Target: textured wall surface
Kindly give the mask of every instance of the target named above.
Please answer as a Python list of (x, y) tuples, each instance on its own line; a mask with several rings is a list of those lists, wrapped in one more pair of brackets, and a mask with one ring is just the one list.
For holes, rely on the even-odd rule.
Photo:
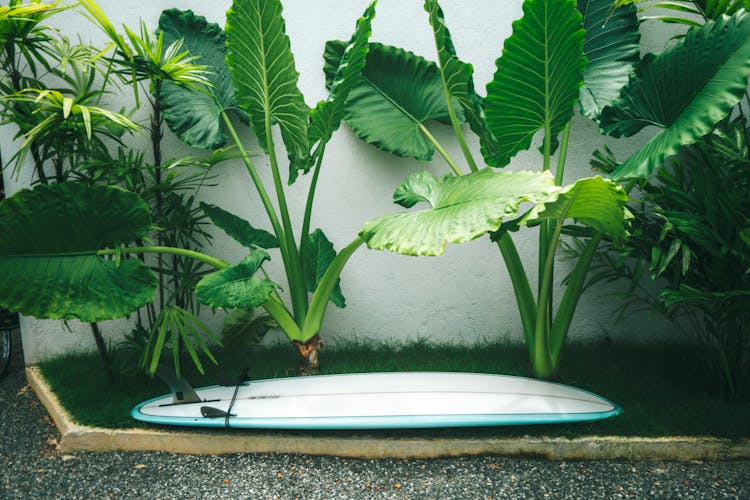
[[(349, 305), (343, 310), (330, 307), (322, 334), (328, 338), (352, 336), (399, 339), (430, 338), (467, 342), (500, 337), (521, 341), (521, 326), (511, 285), (498, 249), (485, 238), (465, 245), (449, 247), (443, 257), (415, 258), (360, 249), (342, 274), (342, 285)], [(338, 250), (350, 242), (367, 219), (399, 209), (391, 201), (393, 191), (408, 174), (427, 169), (441, 175), (449, 170), (439, 156), (430, 165), (389, 155), (360, 142), (344, 124), (329, 146), (321, 175), (312, 226), (323, 228)], [(356, 20), (368, 3), (364, 0), (284, 0), (286, 24), (300, 77), (299, 85), (310, 107), (326, 96), (321, 54), (326, 40), (349, 38)], [(459, 56), (474, 65), (476, 86), (481, 94), (493, 74), (505, 38), (511, 34), (511, 23), (521, 15), (521, 1), (454, 0), (442, 2)], [(650, 318), (636, 318), (616, 325), (610, 315), (618, 299), (606, 295), (614, 290), (598, 289), (584, 295), (570, 331), (573, 338), (586, 339), (607, 335), (616, 339), (646, 340), (668, 336), (666, 325)], [(400, 46), (433, 60), (436, 56), (427, 16), (420, 0), (380, 0), (372, 40)], [(184, 0), (178, 1), (98, 0), (101, 7), (117, 27), (123, 23), (136, 30), (140, 19), (155, 29), (161, 10), (174, 6), (196, 12), (223, 26), (229, 0)], [(270, 227), (243, 165), (229, 162), (216, 167), (218, 185), (201, 191), (201, 198), (245, 217), (259, 227)], [(24, 347), (28, 363), (66, 349), (93, 349), (93, 340), (85, 328), (79, 333), (61, 332), (60, 323), (25, 319), (24, 324)], [(566, 175), (568, 180), (590, 175), (588, 163), (591, 152), (606, 142), (622, 158), (645, 138), (637, 137), (628, 142), (601, 138), (593, 124), (579, 117), (574, 120)], [(73, 10), (55, 18), (55, 23), (66, 35), (101, 45), (105, 37)], [(216, 232), (215, 246), (206, 251), (229, 261), (243, 258), (243, 248)], [(309, 178), (303, 177), (289, 189), (290, 210), (301, 220)], [(516, 170), (539, 170), (542, 160), (535, 147), (517, 156), (509, 168)], [(189, 150), (168, 133), (164, 150), (166, 158), (199, 153)], [(528, 230), (517, 243), (522, 255), (534, 256), (536, 249), (536, 233)], [(457, 158), (461, 156), (447, 126), (435, 125), (435, 134)], [(274, 254), (272, 278), (283, 284), (280, 258)], [(13, 131), (2, 130), (3, 158), (13, 155), (6, 152)], [(103, 324), (106, 333), (122, 332), (124, 321)], [(659, 32), (646, 37), (654, 47), (662, 45), (665, 35)], [(8, 180), (10, 191), (21, 188), (29, 179)], [(259, 169), (271, 179), (263, 159), (258, 158)], [(256, 144), (249, 131), (244, 131), (249, 145)], [(218, 327), (222, 315), (210, 321)], [(558, 276), (565, 276), (564, 262)]]

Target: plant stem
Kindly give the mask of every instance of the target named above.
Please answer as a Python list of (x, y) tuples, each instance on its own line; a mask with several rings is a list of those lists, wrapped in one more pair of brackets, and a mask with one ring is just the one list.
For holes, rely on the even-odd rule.
[(308, 302), (307, 289), (301, 267), (298, 248), (295, 241), (284, 190), (281, 178), (272, 135), (271, 118), (270, 114), (266, 112), (265, 121), (265, 130), (269, 157), (275, 189), (284, 231), (282, 236), (286, 239), (287, 257), (285, 264), (286, 272), (295, 320), (300, 325), (304, 323), (308, 308)]
[(419, 125), (420, 129), (427, 139), (432, 143), (435, 148), (443, 157), (448, 164), (451, 169), (456, 176), (461, 176), (462, 172), (450, 156), (435, 138), (424, 125), (420, 123)]
[(566, 124), (564, 129), (561, 142), (557, 168), (555, 174), (555, 184), (558, 186), (562, 186), (568, 148), (572, 120)]
[(321, 328), (323, 319), (331, 294), (334, 289), (342, 271), (345, 265), (354, 253), (365, 241), (359, 236), (339, 252), (333, 260), (324, 274), (313, 295), (307, 317), (302, 328), (302, 336), (304, 342), (318, 334)]
[[(542, 320), (548, 331), (551, 326), (552, 316), (553, 292), (551, 287), (543, 293), (543, 282), (542, 278), (545, 274), (545, 270), (548, 257), (548, 250), (550, 246), (550, 234), (552, 229), (550, 220), (543, 220), (539, 227), (538, 258), (538, 268), (537, 313), (536, 324), (539, 325)], [(552, 140), (551, 127), (547, 119), (544, 129), (543, 160), (543, 171), (550, 171), (551, 155), (551, 142)], [(535, 335), (539, 335), (538, 331), (538, 327), (535, 327)]]
[(114, 376), (112, 368), (110, 364), (106, 346), (104, 339), (99, 326), (97, 322), (91, 322), (89, 324), (104, 368), (107, 375), (108, 382), (113, 385), (114, 381)]
[(247, 170), (251, 177), (260, 197), (274, 231), (279, 241), (282, 255), (286, 255), (286, 242), (283, 237), (283, 231), (277, 215), (263, 184), (254, 166), (250, 160), (248, 152), (245, 149), (235, 129), (226, 113), (222, 111), (222, 117), (226, 127), (239, 151), (245, 164)]
[(574, 314), (579, 299), (584, 286), (586, 277), (592, 261), (604, 233), (597, 232), (589, 241), (584, 250), (579, 257), (575, 267), (569, 278), (556, 315), (554, 320), (550, 337), (551, 338), (550, 353), (553, 360), (559, 359), (560, 353)]
[(326, 143), (321, 141), (320, 148), (317, 153), (317, 158), (308, 192), (306, 205), (300, 237), (300, 248), (299, 252), (303, 275), (307, 277), (309, 264), (308, 259), (309, 235), (312, 211), (316, 189), (325, 149)]
[(506, 233), (497, 240), (497, 244), (501, 252), (511, 279), (528, 346), (530, 352), (533, 352), (535, 343), (534, 336), (534, 329), (536, 321), (536, 305), (524, 267), (519, 254), (510, 234)]
[[(444, 74), (442, 79), (449, 115), (453, 129), (467, 163), (471, 172), (477, 172), (478, 168), (469, 148), (457, 117), (453, 103), (448, 90), (447, 83)], [(441, 76), (442, 74), (442, 66), (441, 68)]]
[(543, 378), (553, 375), (557, 365), (557, 360), (551, 357), (550, 342), (551, 325), (548, 317), (550, 305), (544, 298), (552, 295), (552, 285), (554, 274), (554, 260), (555, 252), (568, 208), (572, 205), (573, 198), (556, 222), (555, 229), (549, 242), (549, 247), (546, 253), (543, 272), (540, 276), (540, 289), (537, 307), (535, 330), (535, 346), (533, 364), (533, 369), (536, 376)]
[[(152, 79), (152, 83), (154, 87), (152, 107), (152, 115), (151, 120), (150, 135), (154, 164), (155, 187), (156, 221), (157, 226), (163, 228), (163, 215), (162, 172), (161, 166), (162, 160), (161, 147), (163, 118), (161, 112), (160, 95), (162, 84), (162, 80), (158, 79)], [(164, 266), (162, 255), (157, 254), (159, 293), (159, 308), (163, 308), (165, 303), (164, 274), (163, 270)], [(163, 237), (160, 230), (156, 235), (158, 247), (163, 244)]]
[(125, 253), (145, 253), (170, 254), (184, 257), (194, 259), (209, 265), (217, 269), (224, 269), (230, 266), (228, 262), (196, 251), (180, 248), (160, 246), (142, 246), (140, 247), (128, 247), (117, 249), (105, 249), (97, 251), (96, 254), (100, 256), (105, 256), (114, 255), (118, 252)]

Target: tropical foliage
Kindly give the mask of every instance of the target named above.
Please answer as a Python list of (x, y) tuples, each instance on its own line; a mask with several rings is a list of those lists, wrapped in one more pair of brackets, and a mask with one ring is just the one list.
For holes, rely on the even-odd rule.
[[(302, 371), (317, 371), (320, 328), (329, 299), (339, 306), (345, 305), (338, 278), (346, 261), (363, 242), (358, 237), (338, 254), (320, 229), (309, 232), (314, 196), (326, 144), (339, 126), (348, 94), (362, 74), (374, 10), (374, 1), (360, 19), (333, 75), (330, 97), (310, 110), (297, 87), (297, 76), (279, 1), (237, 0), (227, 15), (227, 32), (188, 11), (165, 10), (160, 22), (161, 31), (154, 36), (143, 26), (138, 34), (125, 27), (122, 36), (93, 0), (81, 2), (88, 15), (111, 39), (115, 54), (108, 59), (116, 75), (135, 89), (137, 100), (139, 82), (148, 82), (148, 98), (151, 105), (150, 133), (153, 158), (153, 183), (138, 194), (153, 198), (154, 223), (161, 228), (170, 214), (163, 191), (175, 179), (169, 169), (194, 161), (180, 160), (165, 166), (161, 152), (162, 122), (166, 121), (184, 141), (195, 147), (217, 148), (231, 139), (235, 153), (218, 149), (204, 164), (234, 156), (242, 159), (262, 201), (274, 234), (254, 228), (250, 223), (218, 207), (203, 204), (204, 215), (250, 250), (247, 257), (235, 265), (199, 253), (187, 238), (168, 241), (164, 232), (155, 233), (156, 245), (143, 244), (145, 233), (100, 245), (91, 239), (82, 251), (93, 267), (110, 267), (106, 256), (114, 255), (116, 269), (121, 269), (123, 254), (158, 254), (156, 269), (159, 284), (167, 274), (176, 278), (183, 265), (165, 265), (165, 258), (177, 262), (197, 261), (217, 269), (194, 284), (198, 300), (212, 307), (239, 310), (230, 323), (235, 330), (257, 330), (257, 326), (274, 324), (249, 312), (262, 305), (299, 350)], [(19, 246), (5, 252), (0, 259), (14, 264), (19, 259), (48, 259), (55, 262), (63, 283), (54, 295), (60, 298), (44, 311), (30, 310), (21, 295), (32, 293), (30, 288), (14, 288), (11, 294), (0, 299), (23, 312), (44, 317), (82, 317), (72, 302), (85, 301), (87, 274), (76, 274), (72, 252)], [(173, 350), (180, 349), (177, 340), (194, 340), (211, 357), (200, 337), (204, 328), (185, 309), (186, 297), (169, 307), (163, 295), (159, 296), (159, 314), (150, 311), (151, 326), (149, 340), (133, 339), (147, 350), (143, 362), (153, 373), (165, 345), (171, 337)], [(302, 172), (314, 171), (299, 237), (294, 234), (272, 130), (278, 126), (288, 154), (290, 184)], [(267, 189), (229, 114), (240, 108), (239, 119), (248, 120), (270, 162), (273, 186)], [(276, 284), (265, 277), (262, 266), (270, 257), (263, 249), (279, 247), (292, 305), (287, 309)], [(97, 302), (98, 318), (121, 316), (136, 309), (153, 290), (143, 279), (141, 285), (129, 282), (134, 299), (107, 310), (103, 302)], [(34, 193), (19, 195), (18, 203), (7, 205), (8, 214), (29, 210)], [(91, 211), (109, 196), (107, 189), (91, 186)], [(104, 288), (123, 285), (121, 276), (112, 272), (112, 280)], [(196, 364), (198, 359), (190, 341), (183, 343)], [(63, 184), (51, 189), (63, 196), (70, 188)], [(82, 228), (92, 238), (98, 229), (93, 225)], [(205, 65), (196, 65), (198, 54), (206, 52)], [(140, 180), (126, 174), (127, 183), (140, 185)], [(143, 158), (119, 154), (136, 163)], [(194, 269), (190, 275), (205, 274), (201, 269)], [(243, 317), (255, 327), (237, 320)], [(9, 223), (21, 219), (10, 215)], [(184, 106), (189, 94), (191, 106)], [(88, 192), (76, 192), (83, 199)], [(187, 288), (183, 283), (175, 291)]]
[[(615, 9), (611, 1), (528, 0), (523, 3), (524, 16), (513, 24), (513, 34), (503, 42), (503, 52), (484, 99), (475, 92), (471, 66), (458, 58), (438, 2), (425, 0), (425, 9), (434, 32), (438, 56), (437, 65), (396, 47), (376, 48), (390, 56), (387, 66), (374, 57), (375, 45), (364, 71), (367, 82), (389, 82), (376, 88), (399, 113), (385, 113), (376, 101), (355, 97), (368, 91), (353, 92), (345, 117), (359, 137), (383, 150), (425, 160), (433, 149), (440, 152), (455, 178), (436, 179), (426, 174), (413, 175), (397, 190), (393, 200), (407, 208), (422, 200), (431, 204), (431, 209), (379, 218), (367, 224), (360, 235), (372, 246), (408, 254), (434, 255), (441, 252), (446, 242), (464, 242), (489, 233), (499, 246), (512, 279), (534, 373), (543, 378), (556, 374), (561, 352), (591, 261), (603, 236), (620, 244), (625, 240), (628, 215), (625, 192), (607, 180), (592, 178), (562, 187), (573, 114), (577, 108), (600, 125), (602, 132), (616, 136), (631, 135), (647, 124), (660, 126), (663, 130), (625, 162), (613, 168), (612, 179), (621, 180), (647, 175), (682, 146), (696, 142), (730, 112), (744, 93), (748, 75), (744, 10), (730, 9), (734, 16), (720, 18), (690, 33), (662, 54), (649, 54), (639, 61), (639, 23), (634, 5), (624, 4)], [(484, 163), (490, 167), (506, 166), (518, 152), (529, 148), (536, 134), (542, 131), (542, 173), (551, 177), (536, 180), (549, 183), (552, 177), (557, 191), (536, 191), (539, 185), (522, 182), (529, 173), (491, 172), (475, 161), (464, 137), (463, 120), (479, 137)], [(559, 301), (553, 301), (555, 252), (569, 219), (588, 227), (575, 232), (589, 234)], [(539, 225), (538, 288), (535, 296), (511, 234), (522, 225)], [(428, 129), (428, 119), (443, 119), (449, 118), (464, 157), (464, 165), (450, 157)], [(388, 134), (397, 121), (411, 124), (411, 134)], [(495, 182), (512, 193), (485, 197)], [(339, 42), (330, 42), (326, 57), (334, 61)], [(516, 210), (520, 200), (535, 204), (525, 214)], [(429, 110), (445, 110), (433, 115), (414, 111), (420, 109), (412, 100)], [(443, 99), (437, 97), (437, 77), (443, 81)], [(378, 120), (361, 120), (378, 112)], [(426, 69), (415, 73), (416, 61)]]
[[(711, 49), (693, 67), (694, 80), (680, 84), (699, 87), (701, 107), (684, 107), (673, 123), (693, 123), (692, 129), (682, 134), (689, 146), (676, 145), (678, 153), (665, 162), (639, 163), (654, 174), (633, 184), (637, 195), (629, 207), (634, 214), (633, 235), (621, 250), (598, 254), (596, 279), (612, 281), (625, 277), (629, 285), (619, 312), (623, 316), (644, 309), (662, 312), (677, 329), (696, 342), (697, 353), (719, 391), (729, 397), (742, 397), (750, 386), (750, 341), (747, 312), (750, 305), (750, 286), (748, 196), (748, 126), (746, 104), (741, 102), (747, 83), (747, 13), (739, 8), (743, 2), (696, 2), (673, 2), (663, 7), (674, 11), (669, 15), (643, 16), (648, 19), (681, 24), (689, 27), (666, 52), (670, 64), (677, 65), (685, 58), (698, 57), (701, 38)], [(600, 153), (596, 162), (600, 169), (624, 172), (637, 163), (630, 161), (618, 166), (610, 154)], [(651, 98), (665, 110), (676, 109), (660, 92)], [(724, 118), (716, 124), (701, 118), (702, 109)], [(664, 143), (660, 136), (677, 137), (677, 126), (671, 125), (654, 140)], [(715, 55), (725, 60), (713, 71), (701, 72), (698, 67), (711, 66)], [(639, 121), (646, 115), (632, 113)]]

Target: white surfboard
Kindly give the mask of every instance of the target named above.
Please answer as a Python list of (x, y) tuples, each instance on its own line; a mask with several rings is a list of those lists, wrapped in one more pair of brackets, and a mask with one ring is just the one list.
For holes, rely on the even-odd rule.
[(157, 424), (208, 427), (285, 429), (368, 429), (487, 426), (574, 422), (596, 420), (618, 415), (621, 411), (617, 405), (590, 392), (564, 385), (527, 378), (499, 375), (464, 373), (403, 372), (333, 375), (272, 379), (253, 381), (235, 386), (215, 386), (196, 389), (197, 402), (175, 402), (184, 395), (164, 395), (139, 404), (130, 412), (136, 420)]

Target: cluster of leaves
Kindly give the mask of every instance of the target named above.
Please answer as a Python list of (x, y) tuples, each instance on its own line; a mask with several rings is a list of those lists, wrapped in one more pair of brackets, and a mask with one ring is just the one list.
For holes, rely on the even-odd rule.
[[(750, 342), (748, 334), (750, 303), (750, 162), (748, 154), (748, 124), (744, 115), (732, 120), (727, 120), (696, 144), (685, 148), (651, 179), (639, 182), (635, 188), (638, 194), (631, 206), (634, 215), (632, 235), (624, 247), (614, 252), (600, 254), (597, 278), (609, 281), (625, 278), (630, 284), (619, 312), (621, 317), (645, 309), (662, 313), (681, 331), (698, 342), (700, 356), (720, 391), (729, 397), (741, 397), (750, 385)], [(650, 283), (660, 284), (656, 289)]]
[[(680, 135), (689, 123), (692, 139), (669, 153), (678, 152), (653, 174), (632, 184), (637, 194), (629, 206), (634, 215), (631, 237), (622, 249), (600, 252), (593, 281), (627, 279), (629, 286), (619, 310), (619, 318), (644, 309), (662, 312), (678, 330), (697, 341), (699, 355), (719, 390), (728, 397), (741, 397), (750, 385), (750, 339), (747, 328), (750, 299), (750, 248), (748, 244), (750, 199), (748, 138), (750, 127), (740, 99), (745, 95), (750, 51), (746, 1), (720, 1), (643, 2), (644, 10), (656, 7), (667, 10), (655, 15), (645, 15), (643, 19), (684, 25), (690, 28), (675, 37), (678, 42), (665, 51), (666, 65), (647, 59), (642, 74), (669, 71), (686, 71), (704, 64), (714, 69), (701, 79), (693, 78), (668, 88), (661, 84), (663, 100), (653, 105), (664, 116), (674, 116), (670, 136)], [(696, 84), (702, 81), (701, 88), (711, 91), (682, 109), (675, 106), (682, 92), (696, 92)], [(610, 150), (598, 153), (592, 164), (605, 172), (619, 167)], [(695, 120), (707, 109), (722, 120)], [(644, 112), (639, 120), (663, 120), (654, 111)], [(716, 99), (722, 89), (730, 93), (732, 98)], [(680, 64), (678, 54), (684, 54), (684, 61)], [(655, 83), (658, 77), (654, 74), (649, 79)]]
[[(663, 53), (639, 57), (639, 21), (633, 1), (614, 7), (610, 0), (528, 0), (523, 3), (524, 16), (513, 24), (513, 35), (505, 41), (494, 78), (482, 99), (474, 90), (471, 66), (458, 58), (438, 2), (429, 0), (424, 3), (434, 32), (439, 61), (435, 64), (399, 48), (372, 44), (362, 83), (352, 93), (345, 118), (362, 140), (391, 153), (428, 161), (437, 150), (451, 169), (452, 175), (439, 180), (428, 174), (415, 174), (397, 189), (393, 200), (408, 208), (419, 202), (428, 202), (429, 210), (383, 217), (367, 223), (361, 235), (371, 247), (418, 255), (441, 254), (446, 243), (468, 241), (490, 232), (499, 245), (511, 275), (535, 374), (548, 377), (556, 372), (560, 351), (592, 260), (602, 236), (622, 244), (625, 238), (625, 193), (601, 178), (583, 179), (571, 186), (561, 187), (572, 118), (577, 103), (582, 114), (598, 123), (602, 133), (616, 137), (632, 136), (648, 125), (659, 127), (654, 137), (623, 163), (608, 162), (610, 179), (622, 181), (647, 177), (684, 146), (695, 143), (733, 110), (745, 93), (750, 64), (748, 15), (737, 2), (693, 2), (694, 11), (711, 13), (710, 21), (694, 26)], [(592, 236), (582, 248), (554, 317), (552, 285), (555, 252), (566, 218), (588, 227), (584, 232)], [(536, 132), (543, 131), (543, 172), (554, 171), (547, 179), (537, 174), (479, 171), (464, 138), (461, 123), (466, 121), (479, 138), (485, 165), (503, 167), (520, 151), (529, 148)], [(534, 298), (526, 272), (509, 234), (524, 224), (541, 226), (538, 263), (539, 288)], [(431, 120), (451, 122), (470, 173), (465, 173), (428, 130)], [(325, 56), (334, 63), (342, 44), (330, 42)], [(657, 4), (682, 12), (688, 2), (665, 2)], [(526, 213), (518, 213), (518, 203), (531, 201), (537, 205)], [(557, 166), (551, 165), (557, 151)]]

